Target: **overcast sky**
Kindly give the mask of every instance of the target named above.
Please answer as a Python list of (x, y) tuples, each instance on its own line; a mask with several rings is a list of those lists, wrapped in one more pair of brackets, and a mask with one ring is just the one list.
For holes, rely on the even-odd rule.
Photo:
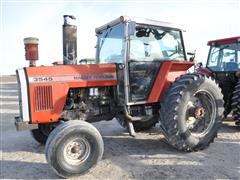
[(78, 34), (78, 59), (91, 57), (95, 57), (95, 47), (96, 43), (95, 28), (112, 20), (122, 15), (146, 18), (163, 21), (171, 22), (179, 24), (183, 24), (186, 30), (184, 37), (186, 49), (197, 51), (196, 60), (204, 62), (206, 61), (208, 51), (207, 42), (209, 40), (220, 38), (236, 36), (240, 36), (240, 25), (239, 21), (240, 15), (240, 0), (182, 0), (184, 1), (176, 0), (142, 0), (134, 1), (136, 0), (124, 1), (120, 0), (104, 1), (83, 1), (77, 0), (73, 1), (39, 0), (24, 1), (0, 0), (1, 23), (0, 50), (0, 61), (1, 59), (0, 71), (1, 75), (14, 74), (16, 69), (24, 66), (28, 66), (28, 62), (25, 61), (24, 52), (23, 38), (33, 36), (39, 38), (39, 58), (38, 65), (49, 65), (54, 61), (58, 61), (62, 60), (62, 34), (63, 14), (69, 14), (73, 15), (77, 18)]

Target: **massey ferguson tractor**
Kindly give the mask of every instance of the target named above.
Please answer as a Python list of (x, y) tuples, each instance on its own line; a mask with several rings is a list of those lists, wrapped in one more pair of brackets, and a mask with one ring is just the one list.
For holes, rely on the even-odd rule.
[(240, 125), (240, 68), (240, 36), (236, 37), (228, 38), (209, 41), (208, 44), (210, 48), (206, 67), (204, 68), (200, 66), (197, 71), (202, 74), (205, 74), (212, 77), (216, 79), (220, 86), (222, 90), (224, 96), (224, 100), (225, 104), (224, 105), (225, 109), (224, 114), (225, 118), (231, 111), (236, 125)]
[[(221, 124), (224, 107), (223, 97), (219, 87), (211, 77), (195, 73), (188, 73), (188, 69), (195, 64), (187, 59), (183, 40), (182, 27), (164, 22), (122, 16), (96, 29), (97, 40), (95, 64), (77, 64), (76, 26), (71, 24), (68, 20), (75, 17), (69, 16), (64, 16), (63, 35), (64, 65), (54, 66), (28, 67), (17, 70), (19, 89), (19, 97), (20, 115), (15, 121), (17, 129), (36, 128), (31, 130), (34, 138), (39, 142), (45, 144), (45, 152), (47, 161), (52, 168), (59, 176), (68, 177), (84, 173), (94, 166), (102, 158), (104, 147), (102, 137), (98, 131), (91, 123), (99, 121), (117, 119), (120, 125), (127, 129), (132, 137), (136, 132), (150, 129), (158, 123), (159, 129), (165, 136), (169, 144), (178, 150), (190, 152), (204, 149), (213, 141)], [(26, 48), (26, 58), (34, 60), (36, 49)], [(32, 57), (27, 57), (28, 53)]]

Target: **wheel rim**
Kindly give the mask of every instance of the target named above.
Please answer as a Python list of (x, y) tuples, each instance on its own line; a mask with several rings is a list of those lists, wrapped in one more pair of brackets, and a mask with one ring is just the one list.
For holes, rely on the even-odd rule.
[(214, 124), (216, 117), (216, 103), (213, 96), (209, 92), (204, 90), (200, 90), (195, 93), (190, 99), (187, 105), (186, 121), (186, 125), (187, 127), (194, 136), (204, 136), (210, 131)]
[(64, 158), (67, 163), (73, 165), (79, 165), (85, 162), (89, 156), (90, 155), (91, 147), (88, 141), (84, 138), (77, 138), (70, 141), (65, 145), (64, 150)]

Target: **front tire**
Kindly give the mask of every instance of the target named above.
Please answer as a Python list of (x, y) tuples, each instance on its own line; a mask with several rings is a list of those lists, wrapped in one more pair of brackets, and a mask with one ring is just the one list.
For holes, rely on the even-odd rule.
[(60, 176), (66, 178), (76, 175), (78, 175), (86, 172), (95, 165), (102, 158), (104, 147), (102, 138), (100, 134), (96, 128), (92, 125), (83, 121), (75, 121), (69, 121), (62, 124), (56, 127), (49, 136), (46, 145), (45, 149), (45, 153), (47, 161), (54, 171)]
[(160, 120), (163, 128), (164, 134), (169, 143), (174, 147), (179, 150), (186, 151), (195, 151), (200, 150), (205, 148), (212, 142), (213, 142), (222, 121), (222, 115), (224, 110), (223, 103), (223, 96), (219, 87), (214, 80), (208, 77), (197, 74), (186, 74), (177, 79), (168, 90), (165, 97), (160, 110)]

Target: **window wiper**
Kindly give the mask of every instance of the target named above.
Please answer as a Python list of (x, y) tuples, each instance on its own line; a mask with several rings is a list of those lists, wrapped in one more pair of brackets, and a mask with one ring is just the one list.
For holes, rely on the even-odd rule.
[(160, 34), (157, 30), (153, 29), (152, 28), (151, 32), (154, 36), (156, 40), (161, 40), (168, 32), (169, 34), (169, 31), (165, 31), (161, 33)]
[(112, 28), (108, 28), (110, 29), (107, 29), (107, 31), (103, 38), (99, 47), (99, 51), (100, 51), (105, 41), (109, 34), (112, 30)]

